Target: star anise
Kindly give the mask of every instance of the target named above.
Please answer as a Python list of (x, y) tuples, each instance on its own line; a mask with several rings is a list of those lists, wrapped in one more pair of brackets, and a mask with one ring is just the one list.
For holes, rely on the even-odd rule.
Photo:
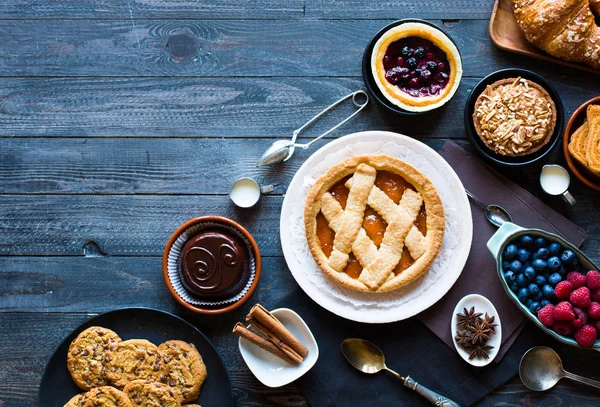
[(475, 346), (477, 343), (484, 344), (490, 339), (491, 331), (487, 325), (485, 321), (480, 319), (481, 320), (477, 320), (471, 328), (472, 334), (472, 342)]
[(497, 325), (495, 322), (494, 324), (495, 316), (488, 316), (487, 312), (486, 312), (484, 317), (484, 321), (488, 328), (494, 333), (496, 333), (495, 328)]
[(470, 331), (462, 331), (464, 332), (457, 331), (455, 337), (456, 343), (460, 346), (464, 348), (467, 348), (471, 346), (472, 341), (472, 337), (469, 332)]
[(483, 313), (475, 313), (474, 305), (468, 312), (466, 308), (463, 309), (463, 313), (457, 314), (458, 321), (457, 324), (459, 328), (470, 329), (473, 325), (479, 318)]
[(472, 348), (471, 352), (469, 356), (469, 360), (476, 358), (479, 359), (489, 359), (489, 351), (494, 348), (492, 347), (494, 346), (484, 345), (478, 345), (473, 348)]

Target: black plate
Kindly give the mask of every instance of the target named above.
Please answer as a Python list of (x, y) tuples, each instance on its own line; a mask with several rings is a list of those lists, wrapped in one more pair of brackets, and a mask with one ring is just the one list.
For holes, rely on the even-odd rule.
[(66, 365), (67, 354), (69, 345), (80, 332), (91, 326), (98, 325), (114, 330), (123, 340), (137, 338), (146, 339), (158, 345), (166, 340), (177, 339), (194, 344), (202, 356), (208, 372), (208, 376), (202, 387), (198, 403), (204, 406), (232, 406), (233, 403), (228, 373), (219, 355), (209, 340), (196, 328), (184, 320), (172, 314), (157, 310), (145, 308), (127, 308), (108, 312), (94, 317), (79, 327), (63, 340), (50, 359), (43, 374), (39, 390), (38, 405), (42, 407), (62, 407), (68, 400), (82, 391), (73, 383)]
[[(472, 90), (468, 98), (465, 109), (465, 127), (468, 136), (478, 152), (486, 159), (494, 163), (513, 167), (527, 165), (532, 163), (547, 155), (554, 147), (562, 134), (564, 122), (564, 111), (562, 102), (557, 92), (551, 84), (541, 76), (531, 71), (522, 69), (510, 68), (494, 72), (483, 79)], [(478, 97), (485, 89), (490, 84), (499, 80), (509, 78), (515, 78), (519, 76), (532, 81), (540, 85), (549, 93), (555, 104), (557, 112), (557, 120), (551, 140), (543, 147), (535, 153), (519, 157), (508, 157), (495, 153), (486, 146), (476, 133), (475, 127), (472, 118), (474, 107)]]
[(392, 23), (381, 29), (370, 41), (364, 51), (362, 62), (362, 70), (363, 80), (369, 92), (375, 99), (378, 103), (394, 113), (407, 116), (414, 116), (427, 114), (435, 111), (438, 109), (435, 109), (423, 112), (413, 112), (402, 109), (388, 101), (379, 89), (373, 77), (371, 66), (371, 57), (375, 44), (384, 33), (396, 26), (406, 23), (414, 22), (426, 24), (433, 27), (446, 35), (454, 44), (458, 51), (458, 47), (454, 41), (446, 32), (436, 25), (425, 20), (417, 19), (403, 19)]

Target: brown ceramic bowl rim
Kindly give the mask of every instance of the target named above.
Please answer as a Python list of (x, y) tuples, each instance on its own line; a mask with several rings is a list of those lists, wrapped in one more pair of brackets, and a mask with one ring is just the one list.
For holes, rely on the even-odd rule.
[(573, 132), (572, 129), (574, 124), (582, 113), (584, 112), (590, 104), (600, 104), (600, 95), (585, 102), (574, 111), (566, 125), (563, 138), (563, 150), (568, 167), (580, 181), (589, 187), (600, 191), (600, 181), (595, 182), (586, 177), (586, 176), (579, 168), (580, 165), (574, 161), (569, 152), (568, 147), (571, 136)]
[[(188, 309), (197, 313), (213, 315), (225, 313), (237, 308), (246, 302), (255, 290), (261, 275), (261, 258), (258, 246), (254, 238), (246, 229), (236, 222), (230, 219), (219, 216), (202, 216), (190, 220), (179, 226), (169, 239), (164, 249), (162, 261), (162, 270), (163, 278), (168, 289), (175, 300)], [(239, 231), (249, 241), (254, 253), (255, 261), (255, 275), (254, 280), (250, 287), (244, 296), (237, 301), (221, 308), (203, 308), (187, 302), (176, 293), (168, 277), (168, 256), (172, 246), (178, 237), (188, 228), (195, 225), (206, 222), (221, 223), (232, 227)]]

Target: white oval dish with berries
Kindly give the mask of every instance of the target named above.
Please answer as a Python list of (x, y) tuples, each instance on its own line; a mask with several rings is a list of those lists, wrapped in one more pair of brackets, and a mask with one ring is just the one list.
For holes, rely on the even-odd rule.
[(579, 249), (558, 235), (537, 229), (529, 229), (507, 222), (487, 241), (487, 246), (496, 259), (498, 275), (505, 291), (522, 312), (540, 328), (562, 343), (581, 348), (600, 350), (600, 273), (592, 261)]

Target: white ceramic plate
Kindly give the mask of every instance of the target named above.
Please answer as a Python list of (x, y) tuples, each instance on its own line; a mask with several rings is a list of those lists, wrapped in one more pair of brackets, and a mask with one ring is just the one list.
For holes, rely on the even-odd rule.
[[(435, 151), (421, 142), (401, 134), (379, 131), (370, 131), (352, 134), (330, 142), (308, 158), (295, 175), (287, 191), (282, 207), (280, 223), (280, 236), (284, 255), (290, 271), (300, 286), (313, 300), (326, 309), (338, 315), (351, 320), (368, 323), (388, 323), (412, 317), (436, 303), (452, 286), (461, 274), (470, 250), (472, 237), (472, 221), (469, 203), (461, 181), (447, 162)], [(343, 287), (326, 277), (314, 261), (306, 243), (303, 218), (304, 203), (311, 186), (332, 166), (350, 157), (362, 154), (385, 154), (396, 157), (411, 164), (428, 176), (436, 187), (444, 205), (446, 224), (444, 240), (441, 250), (427, 273), (415, 283), (390, 293), (377, 294), (357, 292)]]
[[(462, 298), (457, 304), (454, 310), (450, 325), (451, 333), (454, 345), (460, 356), (468, 363), (477, 367), (482, 367), (487, 365), (492, 362), (498, 353), (501, 344), (502, 330), (500, 318), (493, 304), (485, 297), (478, 294), (471, 294)], [(464, 307), (469, 311), (471, 307), (475, 307), (475, 312), (484, 314), (486, 313), (490, 316), (495, 316), (494, 323), (497, 323), (496, 332), (489, 340), (487, 344), (494, 347), (489, 354), (489, 359), (473, 359), (469, 360), (470, 353), (458, 345), (454, 338), (458, 329), (457, 326), (457, 314), (463, 312)]]
[(269, 353), (243, 338), (239, 337), (239, 348), (244, 360), (252, 372), (260, 382), (269, 387), (278, 387), (286, 385), (299, 378), (311, 369), (317, 361), (319, 354), (318, 346), (312, 333), (302, 318), (295, 312), (286, 308), (281, 308), (271, 311), (271, 312), (298, 340), (308, 348), (308, 354), (301, 364), (296, 366), (288, 363)]

